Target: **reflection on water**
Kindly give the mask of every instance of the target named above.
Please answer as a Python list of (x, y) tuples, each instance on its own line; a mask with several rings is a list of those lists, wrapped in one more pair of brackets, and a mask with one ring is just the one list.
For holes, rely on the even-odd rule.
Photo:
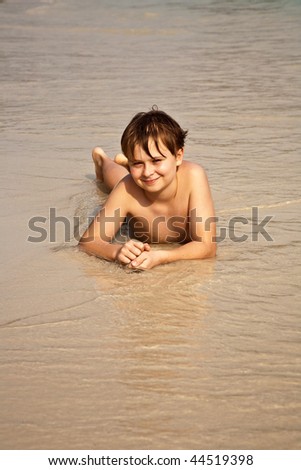
[[(184, 422), (187, 411), (181, 408), (187, 400), (196, 403), (199, 392), (199, 382), (198, 375), (202, 374), (203, 362), (206, 357), (206, 336), (205, 318), (211, 312), (207, 294), (203, 292), (203, 286), (211, 280), (214, 273), (215, 260), (209, 260), (203, 263), (193, 262), (188, 266), (184, 263), (159, 267), (154, 271), (128, 274), (123, 268), (89, 258), (89, 262), (85, 264), (85, 273), (93, 279), (101, 298), (111, 302), (117, 327), (112, 331), (106, 331), (110, 350), (103, 353), (116, 357), (115, 370), (117, 375), (116, 386), (124, 391), (123, 402), (118, 404), (118, 421), (124, 431), (121, 445), (131, 448), (136, 446), (141, 447), (154, 445), (159, 448), (168, 447), (171, 438), (176, 446), (184, 446), (177, 438), (177, 412), (174, 408), (174, 402), (178, 402)], [(194, 429), (193, 421), (183, 425), (182, 432)], [(192, 439), (192, 430), (188, 437)]]
[[(25, 1), (1, 0), (1, 90), (5, 98), (1, 127), (1, 207), (3, 211), (3, 257), (1, 334), (1, 364), (0, 398), (2, 403), (0, 436), (2, 448), (141, 448), (224, 448), (298, 448), (300, 441), (300, 248), (300, 52), (301, 2), (291, 1), (154, 1)], [(215, 260), (182, 262), (158, 267), (150, 272), (128, 272), (117, 265), (86, 256), (75, 248), (76, 240), (64, 241), (62, 224), (58, 229), (56, 243), (28, 244), (28, 221), (32, 216), (45, 217), (47, 227), (50, 207), (55, 207), (57, 216), (75, 217), (81, 230), (108, 196), (93, 182), (90, 149), (99, 144), (112, 156), (119, 151), (119, 139), (124, 128), (134, 114), (155, 105), (173, 115), (189, 133), (185, 158), (201, 163), (207, 170), (219, 219), (218, 227), (227, 229)], [(266, 228), (273, 241), (261, 237), (252, 241), (252, 207), (259, 207), (259, 220), (273, 216)], [(249, 223), (236, 225), (236, 236), (248, 234), (244, 243), (229, 238), (229, 221), (238, 215)]]

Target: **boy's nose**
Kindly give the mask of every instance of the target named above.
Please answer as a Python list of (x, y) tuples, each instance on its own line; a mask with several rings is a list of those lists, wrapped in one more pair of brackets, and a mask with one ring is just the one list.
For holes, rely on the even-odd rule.
[(153, 168), (152, 164), (146, 163), (145, 164), (143, 170), (143, 175), (144, 177), (148, 177), (152, 175), (153, 173)]

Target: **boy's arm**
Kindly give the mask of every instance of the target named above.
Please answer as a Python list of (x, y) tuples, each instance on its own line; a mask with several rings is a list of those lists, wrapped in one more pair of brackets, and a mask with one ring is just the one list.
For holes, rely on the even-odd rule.
[(191, 169), (191, 182), (192, 186), (189, 207), (189, 234), (192, 241), (186, 244), (166, 252), (167, 262), (183, 259), (202, 259), (216, 256), (216, 221), (214, 207), (209, 184), (205, 170), (201, 167), (195, 167)]
[(79, 248), (89, 254), (112, 261), (117, 261), (124, 264), (128, 264), (141, 254), (144, 251), (150, 250), (149, 244), (134, 240), (130, 240), (123, 244), (116, 244), (112, 243), (115, 236), (125, 219), (128, 212), (129, 204), (129, 196), (123, 179), (113, 190), (107, 200), (103, 209), (99, 212), (81, 238), (79, 242)]
[(189, 204), (189, 234), (192, 241), (170, 250), (159, 250), (143, 253), (130, 264), (135, 268), (148, 269), (160, 264), (168, 263), (179, 260), (192, 259), (202, 259), (214, 257), (216, 253), (216, 243), (215, 239), (216, 233), (216, 222), (213, 202), (207, 177), (205, 172), (200, 166), (194, 166), (190, 171), (190, 176), (191, 192)]
[(125, 186), (122, 180), (113, 190), (110, 194), (103, 208), (95, 217), (93, 221), (81, 238), (79, 242), (79, 248), (89, 254), (112, 261), (116, 260), (117, 254), (120, 249), (120, 245), (112, 243), (114, 237), (125, 219), (127, 212), (127, 200)]
[(115, 260), (119, 247), (118, 245), (112, 244), (113, 238), (121, 226), (126, 216), (126, 212), (122, 203), (125, 200), (124, 195), (120, 199), (120, 193), (123, 193), (121, 184), (117, 186), (110, 194), (103, 208), (96, 216), (79, 241), (79, 246), (82, 251), (95, 256), (109, 260)]

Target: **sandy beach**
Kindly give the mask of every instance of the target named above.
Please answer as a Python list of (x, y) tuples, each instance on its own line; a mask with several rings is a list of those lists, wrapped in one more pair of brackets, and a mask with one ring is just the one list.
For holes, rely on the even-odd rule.
[[(300, 449), (300, 394), (301, 390), (300, 283), (301, 124), (300, 1), (261, 1), (138, 1), (0, 0), (1, 73), (1, 229), (0, 402), (0, 449)], [(125, 126), (136, 112), (149, 110), (154, 103), (174, 117), (189, 132), (185, 158), (201, 163), (208, 173), (218, 217), (218, 231), (221, 236), (217, 259), (174, 263), (141, 273), (129, 273), (118, 265), (87, 256), (77, 249), (77, 237), (106, 199), (107, 193), (95, 183), (90, 149), (99, 144), (112, 156), (120, 150), (120, 137)], [(255, 232), (261, 220), (273, 216), (265, 228), (269, 238)], [(229, 225), (233, 217), (243, 217), (247, 224), (236, 224), (234, 238)], [(257, 207), (258, 225), (253, 221)]]

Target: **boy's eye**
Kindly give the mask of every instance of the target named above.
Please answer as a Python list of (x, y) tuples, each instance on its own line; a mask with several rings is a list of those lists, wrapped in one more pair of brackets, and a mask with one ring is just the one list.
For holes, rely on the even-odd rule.
[[(143, 165), (143, 162), (136, 161), (135, 163), (135, 161), (131, 163), (131, 166), (139, 167)], [(163, 160), (161, 159), (152, 159), (152, 163), (158, 164), (159, 163)]]

